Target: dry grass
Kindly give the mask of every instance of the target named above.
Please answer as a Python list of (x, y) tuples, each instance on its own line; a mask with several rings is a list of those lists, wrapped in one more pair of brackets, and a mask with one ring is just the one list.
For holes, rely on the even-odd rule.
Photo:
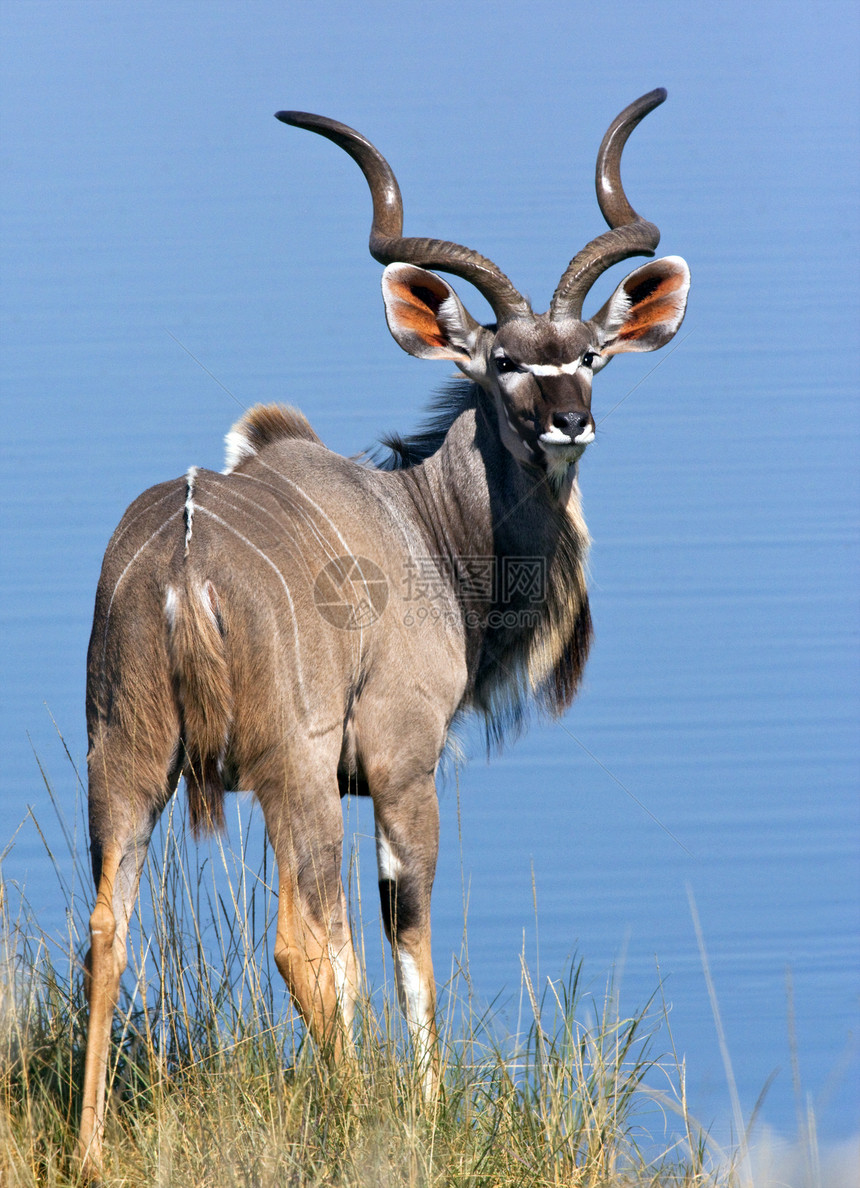
[[(160, 855), (151, 859), (141, 893), (148, 921), (132, 933), (131, 958), (115, 1023), (106, 1142), (105, 1184), (211, 1188), (316, 1185), (356, 1188), (459, 1186), (490, 1188), (590, 1185), (703, 1185), (732, 1183), (732, 1170), (709, 1171), (708, 1144), (686, 1112), (682, 1067), (657, 1061), (652, 1046), (660, 1012), (620, 1017), (611, 987), (596, 999), (584, 991), (580, 966), (538, 994), (524, 966), (523, 987), (530, 1023), (522, 1036), (499, 1039), (497, 1018), (478, 1015), (449, 986), (442, 1028), (444, 1091), (433, 1107), (422, 1105), (398, 1013), (387, 998), (378, 1007), (365, 997), (358, 1013), (355, 1067), (335, 1073), (300, 1038), (269, 965), (266, 931), (273, 905), (267, 869), (249, 869), (242, 847), (201, 859), (168, 813)], [(71, 859), (55, 865), (66, 897), (68, 932), (65, 942), (43, 935), (18, 888), (0, 884), (0, 1183), (6, 1188), (80, 1183), (74, 1157), (86, 1024), (80, 964), (89, 902), (88, 873), (70, 832)]]

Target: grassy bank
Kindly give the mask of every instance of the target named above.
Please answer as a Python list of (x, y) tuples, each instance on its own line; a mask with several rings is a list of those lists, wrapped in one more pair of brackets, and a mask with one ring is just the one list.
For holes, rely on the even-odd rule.
[[(272, 904), (266, 868), (250, 870), (237, 852), (222, 852), (217, 877), (168, 818), (162, 847), (147, 869), (142, 890), (147, 926), (132, 930), (130, 962), (115, 1023), (106, 1142), (106, 1184), (227, 1188), (270, 1185), (399, 1186), (679, 1185), (729, 1184), (732, 1170), (712, 1171), (707, 1141), (686, 1113), (683, 1079), (659, 1005), (630, 1018), (620, 1015), (611, 987), (595, 997), (584, 989), (581, 967), (537, 989), (524, 966), (522, 994), (527, 1020), (519, 1036), (507, 1036), (492, 1012), (480, 1016), (454, 985), (443, 994), (442, 1045), (444, 1092), (432, 1107), (421, 1103), (399, 1014), (388, 998), (364, 997), (357, 1020), (356, 1065), (335, 1074), (318, 1061), (289, 1016), (278, 975), (271, 970), (265, 931)], [(79, 1183), (74, 1156), (86, 1030), (80, 959), (89, 900), (88, 877), (78, 844), (57, 874), (63, 881), (69, 927), (65, 943), (43, 934), (18, 889), (3, 884), (0, 929), (0, 1181), (4, 1188)], [(65, 880), (77, 861), (77, 878)]]

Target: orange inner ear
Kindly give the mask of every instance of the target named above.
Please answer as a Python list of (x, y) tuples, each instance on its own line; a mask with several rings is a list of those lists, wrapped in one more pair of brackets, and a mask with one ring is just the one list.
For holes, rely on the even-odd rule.
[(636, 340), (653, 327), (672, 320), (677, 315), (677, 301), (672, 297), (660, 297), (655, 294), (640, 305), (634, 308), (618, 334), (618, 339), (622, 341)]
[(433, 290), (427, 284), (413, 285), (400, 281), (390, 282), (390, 292), (397, 304), (391, 310), (399, 326), (413, 333), (428, 345), (443, 348), (449, 346), (448, 340), (441, 331), (437, 319), (438, 310), (448, 295), (447, 289)]
[[(620, 329), (618, 335), (618, 341), (632, 341), (644, 335), (649, 329), (674, 319), (678, 312), (678, 300), (674, 295), (683, 285), (683, 277), (674, 272), (667, 276), (656, 280), (652, 278), (628, 292), (632, 305), (626, 321)], [(637, 298), (637, 288), (643, 294)]]

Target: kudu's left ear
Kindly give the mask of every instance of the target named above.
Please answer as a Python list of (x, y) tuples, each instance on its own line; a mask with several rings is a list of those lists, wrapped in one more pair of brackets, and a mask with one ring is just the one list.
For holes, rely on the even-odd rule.
[(409, 264), (392, 263), (385, 270), (381, 281), (388, 327), (397, 342), (407, 353), (420, 358), (450, 359), (461, 365), (470, 365), (481, 326), (468, 313), (451, 287), (435, 273)]
[(669, 256), (648, 263), (629, 274), (621, 283), (607, 302), (590, 322), (599, 329), (602, 357), (609, 357), (616, 353), (652, 351), (663, 346), (671, 340), (683, 320), (690, 283), (690, 272), (684, 260), (676, 256)]

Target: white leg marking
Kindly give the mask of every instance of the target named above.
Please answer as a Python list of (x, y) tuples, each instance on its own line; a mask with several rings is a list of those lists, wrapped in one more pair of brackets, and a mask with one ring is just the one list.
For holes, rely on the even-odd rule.
[(407, 952), (400, 950), (395, 957), (396, 981), (402, 1009), (406, 1015), (410, 1031), (426, 1025), (428, 1013), (428, 997), (422, 983), (415, 959)]
[(402, 865), (393, 850), (390, 841), (381, 826), (376, 824), (376, 848), (379, 880), (385, 880), (396, 881), (402, 870)]
[(330, 942), (328, 948), (328, 954), (334, 973), (338, 1007), (343, 1021), (348, 1042), (352, 1039), (352, 1030), (355, 1007), (355, 988), (351, 984), (349, 979), (345, 944), (340, 950), (336, 950)]
[(395, 972), (399, 1001), (407, 1021), (407, 1025), (413, 1045), (416, 1063), (422, 1079), (425, 1097), (431, 1095), (435, 1080), (432, 1067), (433, 1045), (431, 998), (426, 985), (421, 979), (416, 961), (409, 953), (399, 950), (395, 956)]

